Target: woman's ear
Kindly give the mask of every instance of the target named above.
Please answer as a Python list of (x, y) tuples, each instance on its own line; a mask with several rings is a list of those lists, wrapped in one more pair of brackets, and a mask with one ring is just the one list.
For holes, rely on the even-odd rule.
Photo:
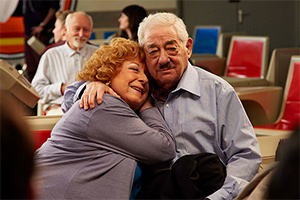
[(186, 45), (187, 52), (188, 58), (190, 58), (192, 54), (193, 41), (192, 38), (188, 38)]

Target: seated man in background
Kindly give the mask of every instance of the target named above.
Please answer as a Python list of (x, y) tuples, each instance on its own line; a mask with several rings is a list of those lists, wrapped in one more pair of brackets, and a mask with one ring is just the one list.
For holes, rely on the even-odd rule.
[(75, 12), (68, 15), (66, 19), (66, 23), (65, 27), (67, 36), (67, 42), (63, 45), (49, 49), (41, 58), (37, 71), (33, 80), (32, 85), (41, 96), (40, 102), (44, 104), (43, 109), (46, 115), (58, 115), (62, 114), (60, 106), (63, 100), (63, 95), (67, 85), (75, 81), (77, 72), (81, 70), (85, 63), (98, 47), (87, 44), (87, 42), (91, 35), (93, 28), (93, 22), (90, 16), (83, 12)]
[(44, 50), (42, 54), (43, 54), (49, 49), (53, 47), (59, 46), (65, 43), (66, 39), (66, 29), (64, 28), (65, 24), (65, 22), (67, 15), (74, 12), (75, 11), (66, 10), (64, 11), (57, 11), (55, 14), (56, 17), (55, 26), (52, 32), (53, 32), (54, 36), (54, 43), (50, 45), (47, 46)]

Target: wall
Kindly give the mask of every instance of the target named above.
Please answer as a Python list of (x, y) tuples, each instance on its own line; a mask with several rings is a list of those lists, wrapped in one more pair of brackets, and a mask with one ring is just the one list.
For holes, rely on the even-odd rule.
[(148, 13), (154, 13), (158, 11), (176, 12), (177, 4), (176, 0), (78, 0), (77, 5), (77, 10), (84, 11), (91, 15), (94, 20), (94, 26), (95, 28), (118, 27), (119, 25), (118, 21), (117, 21), (121, 14), (121, 10), (125, 7), (129, 5), (136, 4), (142, 6), (146, 9)]
[[(269, 50), (270, 54), (275, 48), (296, 47), (300, 45), (299, 37), (300, 33), (300, 18), (299, 13), (300, 9), (299, 0), (288, 0), (284, 1), (270, 0), (266, 1), (262, 0), (251, 1), (247, 0), (240, 0), (233, 3), (228, 0), (209, 1), (205, 0), (178, 0), (178, 9), (187, 26), (188, 31), (191, 36), (193, 36), (193, 30), (196, 25), (222, 25), (222, 32), (235, 32), (237, 31), (244, 32), (249, 35), (256, 35), (269, 36), (270, 40), (270, 46)], [(238, 22), (238, 11), (240, 8), (244, 12), (242, 24)]]

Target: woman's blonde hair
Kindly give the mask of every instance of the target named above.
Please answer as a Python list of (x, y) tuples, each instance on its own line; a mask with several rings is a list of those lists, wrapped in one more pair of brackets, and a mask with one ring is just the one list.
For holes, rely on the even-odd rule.
[(100, 81), (104, 83), (109, 82), (114, 75), (118, 72), (122, 65), (124, 61), (136, 58), (140, 58), (143, 63), (145, 60), (145, 54), (143, 48), (139, 46), (137, 42), (122, 38), (114, 38), (109, 45), (104, 45), (94, 52), (94, 53), (91, 57), (86, 63), (82, 71), (78, 72), (77, 76), (77, 80), (84, 81)]

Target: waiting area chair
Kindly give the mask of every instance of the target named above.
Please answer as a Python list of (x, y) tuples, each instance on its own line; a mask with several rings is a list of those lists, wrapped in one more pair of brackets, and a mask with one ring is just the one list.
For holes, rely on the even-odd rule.
[(221, 26), (217, 25), (210, 25), (204, 26), (196, 26), (194, 30), (194, 35), (193, 40), (194, 38), (193, 50), (193, 54), (216, 54), (218, 42), (218, 39), (221, 32)]
[(232, 37), (227, 58), (227, 62), (225, 72), (225, 77), (231, 77), (244, 78), (248, 77), (255, 78), (264, 78), (267, 70), (268, 57), (269, 43), (269, 38), (266, 36), (232, 36)]
[(222, 57), (226, 58), (228, 56), (229, 48), (232, 36), (237, 35), (246, 35), (246, 32), (221, 32), (219, 36), (219, 42), (218, 40), (217, 50), (216, 54), (220, 57), (222, 58)]
[(278, 119), (274, 123), (260, 126), (255, 126), (254, 129), (257, 134), (262, 134), (269, 133), (271, 134), (276, 133), (276, 129), (278, 131), (289, 132), (293, 131), (296, 126), (300, 123), (300, 89), (299, 85), (300, 81), (300, 56), (292, 56), (289, 69), (285, 87), (283, 99), (281, 109)]
[(58, 121), (60, 120), (61, 116), (26, 116), (25, 119), (29, 126), (31, 128), (30, 133), (32, 137), (34, 145), (34, 150), (36, 150), (41, 147), (42, 144), (47, 141), (47, 140), (50, 136), (53, 128)]
[(264, 86), (279, 86), (283, 88), (284, 88), (286, 81), (287, 73), (289, 68), (290, 60), (293, 55), (300, 55), (300, 48), (278, 48), (273, 50), (269, 64), (269, 66), (267, 72), (266, 77), (262, 79), (258, 78), (242, 78), (226, 77), (222, 77), (226, 80), (234, 87), (243, 87)]

